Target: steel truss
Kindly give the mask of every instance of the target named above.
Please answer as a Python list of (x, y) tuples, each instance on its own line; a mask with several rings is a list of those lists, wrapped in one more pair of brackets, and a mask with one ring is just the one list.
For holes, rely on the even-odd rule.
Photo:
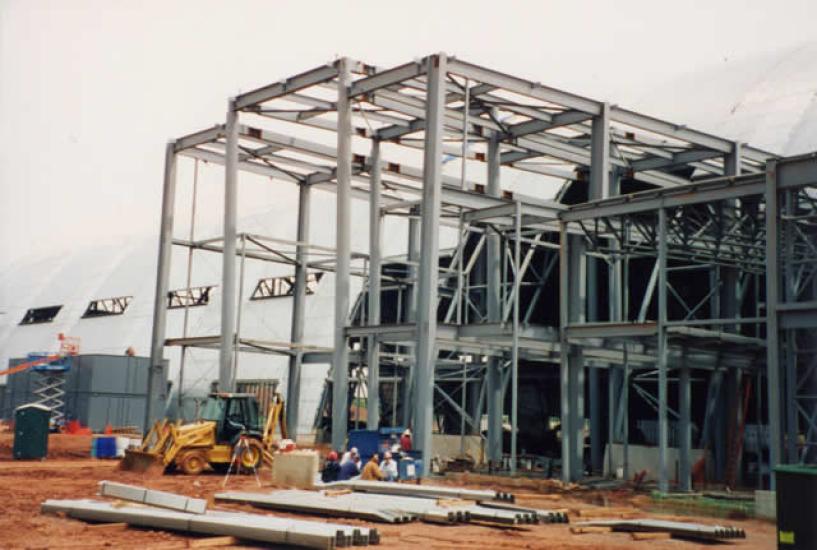
[[(688, 386), (690, 363), (715, 373), (752, 371), (763, 363), (765, 312), (741, 315), (742, 295), (760, 285), (767, 271), (769, 221), (764, 219), (765, 169), (777, 157), (762, 150), (478, 66), (440, 53), (386, 70), (344, 58), (230, 99), (225, 123), (180, 138), (168, 144), (151, 361), (157, 369), (166, 344), (220, 348), (219, 383), (231, 388), (239, 350), (284, 353), (290, 357), (288, 397), (290, 426), (297, 426), (302, 363), (332, 362), (332, 445), (338, 448), (345, 443), (351, 387), (367, 386), (369, 427), (380, 424), (380, 387), (385, 378), (402, 387), (403, 419), (392, 409), (390, 417), (413, 426), (417, 448), (430, 452), (436, 401), (461, 413), (462, 431), (478, 432), (483, 411), (488, 411), (488, 458), (502, 459), (502, 421), (506, 386), (511, 394), (511, 469), (515, 469), (519, 362), (547, 365), (561, 362), (563, 476), (572, 480), (582, 475), (585, 368), (589, 367), (592, 464), (598, 467), (600, 447), (599, 370), (613, 367), (610, 388), (627, 395), (628, 381), (648, 369), (656, 371), (665, 395), (669, 369), (677, 369)], [(223, 254), (221, 334), (165, 339), (166, 302), (171, 246)], [(291, 264), (294, 278), (291, 342), (246, 342), (237, 330), (236, 257)], [(225, 166), (224, 235), (214, 240), (174, 239), (175, 169), (178, 156)], [(297, 241), (289, 242), (237, 232), (238, 171), (270, 177), (299, 186)], [(314, 270), (335, 272), (335, 339), (331, 349), (311, 349), (303, 344), (307, 274)], [(336, 246), (329, 251), (310, 245), (310, 199), (313, 187), (337, 193)], [(587, 189), (588, 202), (568, 208), (537, 191), (525, 196), (501, 180), (522, 172), (546, 182), (567, 180)], [(648, 286), (655, 303), (633, 317), (625, 280), (628, 262), (654, 258), (654, 276)], [(387, 215), (409, 219), (404, 258), (382, 258), (382, 226)], [(351, 198), (366, 199), (370, 204), (368, 253), (351, 252)], [(674, 270), (686, 267), (713, 272), (710, 293), (692, 298), (677, 290)], [(559, 285), (561, 319), (544, 323), (534, 314), (547, 289)], [(399, 318), (383, 321), (381, 298), (397, 289), (401, 305)], [(451, 251), (440, 248), (440, 229), (457, 232), (457, 243)], [(364, 291), (355, 302), (350, 298), (350, 276), (365, 277)], [(620, 196), (625, 181), (655, 191)], [(443, 158), (460, 161), (459, 176), (443, 170)], [(806, 268), (799, 268), (796, 289), (813, 280)], [(608, 305), (603, 305), (597, 290), (609, 284)], [(666, 419), (666, 395), (658, 400), (661, 417)], [(621, 419), (610, 430), (621, 441)], [(626, 399), (615, 413), (619, 420), (626, 414)], [(683, 316), (666, 316), (668, 309), (682, 308)], [(648, 321), (650, 307), (664, 313)], [(800, 242), (793, 249), (811, 250)], [(792, 349), (805, 349), (801, 339)]]

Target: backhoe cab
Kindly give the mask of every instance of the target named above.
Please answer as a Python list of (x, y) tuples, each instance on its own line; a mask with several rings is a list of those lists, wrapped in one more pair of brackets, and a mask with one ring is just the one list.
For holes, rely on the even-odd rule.
[(263, 427), (260, 420), (258, 402), (253, 394), (223, 393), (210, 394), (200, 410), (199, 419), (203, 421), (209, 421), (216, 422), (216, 428), (215, 435), (217, 444), (228, 444), (233, 447), (238, 441), (241, 435), (261, 439)]
[(173, 423), (165, 419), (157, 422), (145, 437), (140, 448), (127, 450), (121, 465), (121, 469), (142, 471), (146, 470), (153, 464), (162, 465), (167, 472), (178, 468), (187, 475), (196, 475), (202, 472), (208, 465), (217, 471), (226, 471), (231, 465), (233, 456), (237, 457), (238, 472), (246, 473), (261, 466), (263, 462), (272, 463), (274, 447), (274, 433), (276, 424), (280, 426), (282, 438), (286, 438), (283, 399), (278, 394), (269, 405), (266, 421), (262, 423), (256, 395), (244, 393), (213, 393), (208, 396), (200, 411), (198, 420), (189, 424)]

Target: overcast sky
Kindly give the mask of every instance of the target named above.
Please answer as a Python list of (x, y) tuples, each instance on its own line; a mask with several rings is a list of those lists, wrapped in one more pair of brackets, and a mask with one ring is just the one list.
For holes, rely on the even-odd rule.
[(629, 106), (662, 81), (731, 59), (787, 48), (817, 39), (817, 4), (814, 0), (760, 1), (528, 1), (402, 2), (158, 1), (0, 0), (0, 269), (29, 252), (50, 253), (157, 232), (160, 203), (163, 150), (166, 140), (222, 121), (227, 97), (345, 55), (385, 67), (438, 51), (592, 97)]

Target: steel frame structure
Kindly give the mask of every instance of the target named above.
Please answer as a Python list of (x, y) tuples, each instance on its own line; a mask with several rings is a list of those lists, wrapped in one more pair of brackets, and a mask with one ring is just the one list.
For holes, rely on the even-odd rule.
[[(666, 461), (668, 371), (680, 370), (681, 416), (689, 409), (690, 363), (715, 373), (751, 371), (767, 364), (771, 425), (777, 442), (782, 436), (775, 403), (783, 403), (814, 429), (813, 409), (789, 404), (789, 396), (812, 399), (796, 382), (782, 398), (776, 365), (779, 346), (794, 372), (814, 370), (805, 357), (813, 341), (790, 333), (812, 319), (813, 267), (803, 267), (813, 250), (812, 218), (802, 212), (814, 197), (807, 191), (782, 199), (786, 214), (760, 222), (769, 206), (770, 181), (790, 176), (797, 161), (778, 161), (773, 153), (468, 63), (440, 52), (387, 70), (344, 58), (229, 99), (225, 123), (176, 139), (167, 146), (151, 360), (158, 366), (165, 345), (219, 347), (219, 386), (231, 388), (239, 350), (281, 353), (290, 356), (288, 395), (290, 426), (297, 426), (301, 368), (304, 362), (332, 362), (332, 446), (339, 448), (345, 444), (349, 407), (350, 369), (367, 364), (369, 427), (379, 426), (381, 366), (403, 384), (404, 423), (415, 428), (415, 443), (428, 467), (436, 398), (460, 412), (463, 430), (478, 431), (483, 410), (487, 410), (489, 459), (502, 460), (502, 418), (506, 388), (510, 388), (511, 443), (510, 469), (516, 471), (519, 362), (561, 365), (563, 478), (582, 477), (585, 375), (589, 392), (591, 463), (597, 469), (603, 440), (598, 396), (601, 370), (610, 370), (608, 388), (625, 396), (618, 411), (611, 408), (611, 441), (619, 438), (631, 376), (657, 372), (662, 489), (669, 483)], [(176, 245), (223, 254), (221, 334), (167, 339), (165, 333), (170, 251)], [(294, 270), (291, 342), (273, 343), (242, 340), (237, 327), (241, 300), (236, 297), (236, 258), (283, 262)], [(225, 165), (224, 234), (208, 241), (174, 239), (175, 169), (178, 156)], [(291, 242), (236, 231), (238, 175), (241, 170), (299, 186), (297, 241)], [(311, 349), (303, 344), (307, 272), (318, 269), (335, 273), (335, 331), (332, 349)], [(336, 247), (321, 250), (310, 243), (310, 199), (313, 187), (337, 194)], [(647, 321), (645, 305), (636, 317), (629, 316), (627, 265), (631, 258), (655, 258), (648, 295), (656, 295), (657, 320)], [(712, 271), (712, 287), (701, 304), (684, 304), (687, 314), (677, 319), (667, 315), (669, 301), (685, 302), (673, 288), (673, 271), (684, 267)], [(570, 207), (545, 197), (546, 193), (521, 194), (502, 180), (516, 172), (547, 182), (568, 181), (586, 190), (588, 202)], [(404, 259), (382, 257), (383, 221), (389, 215), (409, 219)], [(369, 251), (351, 251), (351, 198), (369, 202)], [(530, 318), (544, 288), (557, 285), (560, 291), (559, 321), (546, 326)], [(740, 315), (741, 294), (749, 282), (768, 285), (767, 309), (747, 318)], [(396, 287), (404, 306), (395, 322), (381, 322), (381, 295)], [(364, 292), (353, 305), (350, 295), (350, 276), (364, 277)], [(441, 229), (457, 234), (454, 249), (440, 249)], [(443, 157), (460, 160), (459, 177), (443, 171)], [(786, 252), (775, 262), (765, 261), (783, 238)], [(383, 265), (397, 261), (406, 267), (400, 274), (386, 273)], [(624, 182), (653, 190), (622, 195)], [(443, 386), (458, 380), (460, 401)], [(423, 158), (420, 168), (403, 161), (412, 155)], [(685, 464), (680, 485), (687, 488), (689, 463)], [(776, 282), (779, 263), (788, 283)], [(485, 172), (475, 179), (473, 167), (482, 165)], [(784, 428), (797, 433), (797, 419)], [(805, 190), (811, 182), (790, 186)]]

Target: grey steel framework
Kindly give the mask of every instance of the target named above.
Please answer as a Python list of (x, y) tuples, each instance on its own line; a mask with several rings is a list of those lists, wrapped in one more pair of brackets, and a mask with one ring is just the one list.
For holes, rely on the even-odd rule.
[[(437, 401), (453, 408), (461, 415), (462, 431), (479, 433), (483, 410), (487, 412), (487, 451), (494, 464), (509, 452), (511, 472), (516, 469), (519, 365), (560, 366), (563, 478), (582, 477), (587, 386), (592, 469), (599, 471), (604, 441), (626, 441), (627, 397), (631, 388), (656, 404), (662, 462), (661, 487), (667, 488), (670, 476), (666, 459), (668, 414), (679, 417), (682, 450), (691, 448), (689, 421), (691, 371), (707, 371), (713, 403), (722, 382), (739, 388), (741, 374), (754, 375), (766, 367), (773, 462), (814, 458), (817, 435), (814, 400), (815, 249), (813, 185), (817, 174), (813, 158), (779, 160), (772, 153), (482, 67), (439, 53), (386, 70), (345, 58), (230, 99), (225, 123), (178, 139), (168, 144), (152, 352), (153, 364), (159, 364), (165, 344), (220, 348), (219, 384), (231, 388), (239, 350), (278, 353), (289, 356), (288, 415), (291, 427), (297, 425), (300, 372), (304, 363), (332, 362), (332, 446), (343, 447), (348, 424), (350, 376), (367, 378), (369, 427), (380, 425), (381, 368), (402, 385), (403, 418), (392, 412), (391, 423), (412, 426), (427, 468)], [(221, 334), (167, 339), (164, 331), (171, 246), (223, 253)], [(236, 298), (236, 259), (289, 263), (294, 272), (291, 342), (242, 340), (239, 329), (242, 297)], [(224, 235), (211, 240), (173, 239), (176, 157), (225, 165)], [(239, 170), (299, 185), (297, 241), (239, 233), (236, 228)], [(335, 335), (332, 349), (304, 347), (304, 310), (307, 276), (314, 271), (335, 272)], [(327, 250), (309, 243), (311, 188), (329, 189), (337, 195), (336, 247)], [(368, 254), (351, 252), (351, 197), (366, 199), (370, 204)], [(382, 226), (387, 215), (409, 219), (404, 257), (383, 259)], [(693, 303), (674, 289), (686, 269), (711, 272), (709, 288)], [(637, 305), (628, 270), (631, 262), (646, 259), (655, 266)], [(577, 206), (550, 199), (547, 184), (559, 181), (585, 194)], [(536, 322), (534, 311), (554, 287), (560, 297), (554, 322)], [(401, 306), (395, 319), (382, 320), (381, 298), (396, 288)], [(610, 434), (601, 433), (601, 376), (610, 390)], [(525, 195), (502, 179), (524, 173), (543, 187)], [(503, 449), (502, 430), (505, 393), (510, 393), (511, 449)], [(679, 412), (669, 411), (667, 394), (671, 371), (678, 371)], [(351, 301), (350, 276), (364, 277), (364, 294)], [(440, 230), (457, 234), (455, 247), (440, 249)], [(460, 175), (444, 174), (443, 158), (460, 160)], [(745, 315), (744, 297), (750, 290), (758, 295), (752, 315)], [(680, 487), (689, 488), (689, 461), (682, 458)], [(403, 161), (413, 155), (423, 160), (420, 168)], [(485, 177), (474, 178), (473, 171), (482, 164)], [(657, 398), (643, 387), (656, 383)], [(717, 414), (707, 403), (707, 422)]]

